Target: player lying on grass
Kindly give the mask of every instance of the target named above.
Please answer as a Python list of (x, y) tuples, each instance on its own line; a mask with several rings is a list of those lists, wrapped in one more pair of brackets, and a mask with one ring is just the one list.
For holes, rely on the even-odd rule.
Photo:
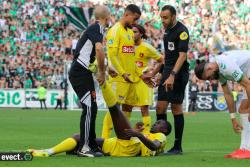
[[(250, 107), (250, 79), (249, 81), (250, 75), (250, 51), (242, 50), (234, 50), (230, 51), (224, 52), (222, 54), (215, 57), (213, 61), (206, 63), (202, 63), (195, 67), (195, 73), (198, 78), (202, 80), (219, 80), (221, 84), (230, 114), (234, 131), (238, 133), (241, 132), (241, 144), (239, 149), (228, 155), (224, 157), (229, 158), (250, 158)], [(242, 126), (238, 123), (235, 117), (235, 106), (233, 98), (232, 93), (227, 83), (228, 80), (238, 82), (245, 90), (239, 109)]]
[[(139, 132), (142, 128), (139, 126), (137, 126), (136, 130), (131, 128), (129, 123), (126, 117), (123, 112), (121, 112), (117, 104), (116, 98), (108, 83), (104, 83), (101, 87), (103, 94), (103, 96), (107, 104), (113, 123), (115, 132), (117, 137), (107, 139), (97, 138), (96, 140), (99, 146), (105, 155), (116, 156), (154, 156), (160, 154), (164, 150), (166, 143), (166, 136), (170, 134), (171, 130), (171, 123), (161, 120), (154, 123), (150, 130), (150, 132), (145, 135)], [(29, 149), (32, 153), (33, 156), (45, 157), (64, 152), (73, 153), (77, 150), (79, 139), (79, 134), (66, 139), (57, 145), (49, 149), (41, 150), (35, 150)]]

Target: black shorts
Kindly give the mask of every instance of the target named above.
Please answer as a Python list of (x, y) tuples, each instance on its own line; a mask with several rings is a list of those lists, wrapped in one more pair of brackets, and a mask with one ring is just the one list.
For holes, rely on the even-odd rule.
[(167, 70), (163, 71), (163, 76), (160, 84), (158, 88), (158, 101), (167, 101), (171, 103), (178, 104), (182, 104), (183, 102), (184, 97), (185, 93), (185, 89), (189, 79), (189, 73), (187, 70), (178, 72), (179, 73), (175, 76), (174, 87), (173, 85), (173, 90), (166, 91), (165, 86), (162, 85), (169, 76), (172, 69), (171, 70)]
[(69, 80), (72, 86), (80, 101), (81, 101), (83, 97), (86, 93), (90, 91), (91, 95), (94, 93), (95, 95), (94, 79), (93, 81), (92, 73), (88, 70), (83, 67), (78, 63), (74, 61), (72, 64), (72, 65), (69, 72)]

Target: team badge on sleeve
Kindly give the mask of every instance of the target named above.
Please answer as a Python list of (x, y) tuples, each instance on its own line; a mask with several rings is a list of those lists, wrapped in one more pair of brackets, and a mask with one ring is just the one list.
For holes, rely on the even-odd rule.
[(113, 44), (113, 40), (111, 38), (108, 42), (108, 44)]
[(180, 39), (182, 40), (186, 40), (188, 37), (188, 35), (185, 31), (180, 34)]

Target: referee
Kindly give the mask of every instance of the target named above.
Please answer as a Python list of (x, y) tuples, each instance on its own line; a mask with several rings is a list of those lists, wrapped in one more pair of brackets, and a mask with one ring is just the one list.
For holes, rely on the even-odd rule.
[(95, 23), (88, 27), (79, 40), (77, 44), (76, 49), (74, 53), (74, 57), (69, 74), (69, 79), (71, 83), (73, 88), (77, 95), (81, 103), (82, 107), (82, 113), (80, 121), (80, 141), (78, 151), (78, 156), (89, 157), (98, 157), (103, 155), (99, 149), (97, 144), (95, 140), (96, 138), (95, 127), (95, 123), (97, 111), (96, 97), (93, 78), (92, 73), (89, 69), (90, 65), (97, 59), (98, 67), (98, 74), (97, 79), (101, 86), (105, 81), (105, 71), (104, 60), (105, 56), (102, 45), (103, 39), (104, 30), (108, 25), (110, 17), (110, 13), (108, 8), (104, 6), (99, 6), (95, 8), (94, 14), (96, 19)]
[(162, 73), (162, 78), (160, 84), (158, 88), (158, 99), (156, 108), (157, 120), (167, 120), (166, 110), (170, 102), (171, 104), (172, 113), (174, 117), (175, 137), (175, 142), (173, 147), (168, 151), (164, 154), (182, 154), (182, 140), (184, 125), (184, 121), (182, 105), (184, 97), (185, 88), (189, 78), (189, 66), (187, 60), (187, 55), (189, 39), (189, 33), (186, 27), (180, 22), (176, 20), (176, 10), (173, 6), (167, 5), (162, 8), (160, 15), (165, 31), (163, 39), (165, 51), (165, 62)]

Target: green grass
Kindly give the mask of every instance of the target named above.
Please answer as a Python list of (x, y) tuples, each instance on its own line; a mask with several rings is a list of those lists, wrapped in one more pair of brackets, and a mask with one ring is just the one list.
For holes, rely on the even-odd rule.
[[(231, 152), (239, 147), (240, 139), (240, 135), (234, 134), (231, 125), (228, 114), (224, 113), (198, 113), (195, 115), (185, 115), (185, 126), (183, 144), (184, 154), (180, 156), (139, 157), (127, 158), (106, 157), (98, 158), (79, 158), (75, 156), (66, 156), (65, 154), (61, 154), (47, 158), (35, 158), (31, 161), (27, 162), (6, 162), (0, 161), (0, 166), (37, 166), (35, 167), (44, 166), (62, 167), (65, 166), (102, 167), (106, 166), (111, 167), (149, 167), (154, 166), (158, 167), (162, 166), (177, 167), (211, 167), (231, 167), (235, 166), (244, 167), (249, 167), (250, 160), (241, 160), (227, 159), (223, 158), (224, 155)], [(23, 150), (30, 148), (47, 148), (53, 146), (63, 139), (72, 135), (73, 134), (78, 132), (80, 113), (79, 111), (59, 111), (49, 110), (47, 111), (35, 109), (30, 110), (12, 109), (6, 109), (0, 108), (0, 151)], [(96, 123), (97, 124), (96, 129), (97, 136), (100, 136), (101, 132), (102, 122), (105, 112), (99, 110)], [(139, 121), (140, 119), (140, 112), (134, 112), (132, 116), (132, 122)], [(169, 136), (168, 141), (167, 148), (172, 147), (174, 136), (174, 132)], [(168, 117), (171, 123), (173, 123), (172, 113), (168, 113)], [(155, 119), (155, 113), (151, 113), (153, 120)]]

